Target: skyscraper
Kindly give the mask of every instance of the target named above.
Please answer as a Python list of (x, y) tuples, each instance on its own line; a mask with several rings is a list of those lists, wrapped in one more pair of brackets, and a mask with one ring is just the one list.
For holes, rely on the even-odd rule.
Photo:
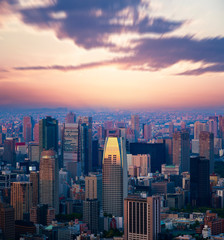
[(30, 182), (31, 182), (33, 187), (32, 196), (32, 206), (37, 206), (39, 202), (39, 173), (37, 172), (32, 171), (31, 173), (30, 171)]
[(23, 220), (24, 218), (24, 214), (28, 214), (32, 205), (32, 183), (30, 182), (12, 182), (11, 185), (11, 204), (13, 207), (15, 211), (15, 220)]
[(160, 196), (154, 196), (146, 198), (142, 198), (134, 196), (128, 196), (124, 201), (124, 240), (157, 240), (159, 234), (161, 230), (160, 215)]
[(143, 129), (143, 135), (144, 139), (148, 142), (152, 137), (152, 126), (150, 124), (146, 125), (148, 124), (144, 124)]
[(79, 116), (77, 120), (77, 121), (79, 125), (80, 132), (79, 136), (80, 146), (80, 152), (79, 154), (80, 160), (82, 167), (82, 172), (83, 170), (86, 175), (92, 170), (92, 117), (87, 117)]
[(6, 240), (10, 240), (15, 239), (15, 223), (14, 210), (12, 206), (6, 204), (0, 203), (0, 228), (2, 231), (3, 235), (3, 239)]
[(201, 207), (208, 207), (210, 203), (210, 190), (209, 169), (209, 160), (206, 159), (201, 157), (191, 157), (190, 162), (190, 188), (191, 204), (192, 206)]
[(204, 157), (209, 160), (210, 168), (210, 173), (213, 173), (214, 169), (214, 134), (209, 132), (203, 131), (200, 133), (199, 140), (199, 152), (201, 157)]
[(34, 125), (33, 134), (34, 142), (37, 143), (39, 143), (39, 123), (37, 123)]
[(88, 198), (89, 200), (96, 199), (100, 202), (100, 206), (102, 206), (102, 174), (97, 174), (91, 173), (90, 175), (85, 177), (85, 197), (86, 201)]
[(56, 119), (52, 118), (49, 116), (46, 117), (46, 118), (39, 121), (39, 149), (40, 149), (39, 153), (41, 156), (41, 152), (44, 150), (48, 150), (53, 149), (57, 154), (58, 150), (58, 122)]
[(172, 138), (173, 136), (174, 130), (174, 126), (173, 122), (170, 122), (169, 125), (169, 137)]
[(40, 203), (43, 204), (48, 204), (49, 206), (54, 208), (56, 213), (58, 213), (59, 207), (59, 173), (58, 164), (57, 153), (52, 150), (42, 151), (40, 162), (39, 178), (40, 190)]
[(218, 116), (210, 116), (209, 119), (208, 123), (209, 125), (209, 132), (213, 133), (215, 138), (218, 137)]
[(27, 143), (33, 140), (33, 120), (31, 116), (25, 116), (23, 119), (23, 133), (24, 141)]
[(126, 149), (122, 138), (110, 137), (106, 139), (104, 148), (103, 163), (103, 209), (104, 213), (111, 214), (114, 216), (123, 216), (123, 207), (124, 199), (127, 195), (127, 162)]
[(207, 129), (206, 124), (207, 123), (202, 123), (198, 121), (194, 123), (194, 139), (199, 139), (200, 132), (202, 131), (206, 131), (206, 127)]
[(131, 127), (134, 131), (135, 136), (135, 140), (136, 142), (139, 137), (140, 128), (139, 115), (132, 115), (131, 118)]
[(65, 123), (63, 129), (62, 145), (63, 147), (63, 160), (64, 166), (71, 174), (72, 176), (72, 169), (69, 168), (70, 163), (78, 162), (79, 142), (79, 131), (78, 124), (74, 123)]
[(69, 112), (66, 116), (65, 119), (65, 123), (68, 123), (66, 124), (71, 123), (75, 123), (76, 121), (76, 116), (73, 112)]
[(16, 160), (15, 143), (15, 139), (13, 138), (7, 138), (4, 142), (4, 148), (3, 157), (3, 161), (7, 161), (6, 162), (13, 165), (14, 166), (15, 166)]
[(99, 201), (96, 199), (85, 199), (87, 200), (83, 201), (83, 221), (88, 224), (88, 228), (91, 232), (91, 233), (95, 234), (99, 232), (99, 212), (100, 214)]
[(173, 164), (175, 165), (179, 165), (180, 167), (180, 172), (190, 171), (190, 137), (188, 132), (184, 131), (182, 132), (178, 131), (173, 134)]

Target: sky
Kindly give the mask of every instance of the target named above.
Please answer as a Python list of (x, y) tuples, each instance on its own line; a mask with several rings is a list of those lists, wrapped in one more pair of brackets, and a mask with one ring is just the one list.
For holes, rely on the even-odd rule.
[(0, 0), (0, 107), (36, 108), (43, 107), (92, 108), (158, 109), (163, 108), (188, 108), (224, 106), (224, 0), (218, 0), (111, 0)]

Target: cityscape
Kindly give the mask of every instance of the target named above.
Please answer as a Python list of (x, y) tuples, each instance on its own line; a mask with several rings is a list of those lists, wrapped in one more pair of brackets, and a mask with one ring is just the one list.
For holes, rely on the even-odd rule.
[(224, 0), (71, 0), (0, 0), (0, 240), (204, 240), (224, 240), (224, 33), (223, 22)]

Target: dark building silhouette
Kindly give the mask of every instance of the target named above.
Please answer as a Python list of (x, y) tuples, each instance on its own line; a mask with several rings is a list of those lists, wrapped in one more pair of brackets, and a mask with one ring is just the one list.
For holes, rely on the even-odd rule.
[(3, 157), (3, 161), (7, 161), (5, 162), (12, 164), (14, 166), (15, 166), (16, 160), (15, 143), (16, 142), (14, 138), (7, 138), (4, 142), (4, 148)]
[(15, 239), (15, 225), (14, 210), (12, 206), (6, 204), (0, 203), (0, 228), (2, 231), (3, 235), (3, 239), (6, 240), (11, 240)]
[(209, 170), (209, 160), (202, 157), (191, 157), (190, 160), (190, 190), (191, 202), (192, 206), (196, 206), (200, 207), (209, 206), (210, 204), (210, 184), (209, 175), (210, 177)]
[(95, 234), (99, 232), (99, 205), (100, 207), (99, 202), (97, 199), (91, 199), (93, 200), (86, 199), (88, 200), (83, 201), (83, 221), (88, 224), (88, 228), (91, 232)]
[(46, 118), (39, 121), (39, 153), (41, 156), (41, 152), (44, 150), (48, 150), (52, 149), (58, 152), (58, 121), (55, 119), (49, 116), (46, 117)]
[(151, 158), (151, 171), (153, 172), (160, 171), (161, 173), (161, 165), (165, 163), (166, 163), (165, 154), (165, 143), (152, 143), (154, 144), (148, 143), (130, 143), (130, 153), (134, 155), (143, 154), (150, 154)]

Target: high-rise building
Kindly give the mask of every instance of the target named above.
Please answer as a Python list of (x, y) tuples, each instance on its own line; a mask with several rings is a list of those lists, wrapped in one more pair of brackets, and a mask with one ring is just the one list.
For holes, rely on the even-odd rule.
[(69, 168), (69, 163), (78, 162), (79, 142), (79, 129), (78, 124), (74, 123), (65, 123), (63, 129), (62, 146), (63, 144), (63, 158), (64, 166), (70, 173), (70, 175), (73, 175), (72, 170), (74, 170)]
[(85, 178), (85, 197), (86, 201), (87, 199), (91, 200), (96, 199), (99, 201), (101, 207), (102, 205), (102, 174), (98, 173), (90, 173), (88, 177), (87, 175)]
[(222, 116), (220, 116), (219, 124), (219, 128), (220, 136), (222, 139), (222, 148), (224, 148), (224, 117)]
[(40, 158), (39, 149), (39, 144), (37, 143), (29, 143), (28, 148), (28, 154), (30, 161), (34, 161), (39, 162)]
[(0, 203), (0, 229), (2, 230), (3, 238), (5, 240), (11, 240), (15, 239), (15, 223), (14, 210), (12, 206), (6, 204)]
[(218, 116), (210, 116), (209, 119), (208, 123), (209, 127), (209, 132), (213, 133), (215, 138), (218, 137)]
[(188, 132), (184, 131), (185, 132), (178, 131), (173, 134), (173, 164), (175, 165), (179, 165), (180, 167), (180, 172), (190, 171), (190, 137)]
[(7, 161), (6, 162), (13, 165), (14, 166), (15, 166), (16, 160), (15, 143), (16, 142), (14, 138), (7, 138), (4, 142), (3, 160), (3, 161)]
[(110, 137), (106, 139), (105, 143), (103, 159), (103, 209), (104, 213), (111, 214), (114, 216), (120, 217), (123, 216), (123, 207), (124, 199), (127, 195), (127, 162), (126, 149), (122, 138)]
[(200, 133), (199, 140), (199, 152), (201, 157), (204, 157), (209, 160), (210, 166), (210, 173), (213, 173), (214, 169), (214, 134), (209, 132), (203, 131)]
[(32, 206), (37, 206), (39, 202), (39, 172), (32, 171), (31, 173), (30, 171), (30, 182), (31, 182), (33, 187), (32, 196)]
[(139, 137), (140, 130), (140, 126), (139, 115), (132, 115), (131, 118), (131, 127), (134, 131), (135, 136), (135, 140), (136, 142)]
[(58, 164), (57, 153), (52, 150), (42, 151), (40, 162), (39, 177), (39, 182), (40, 186), (39, 191), (40, 189), (39, 195), (41, 205), (42, 204), (48, 204), (49, 206), (54, 208), (56, 213), (58, 213), (59, 207), (59, 173)]
[(209, 206), (210, 202), (210, 190), (209, 169), (209, 160), (206, 159), (201, 157), (191, 157), (190, 162), (190, 188), (191, 204), (192, 206), (201, 207), (205, 207)]
[(33, 134), (34, 142), (37, 143), (39, 143), (39, 123), (37, 123), (34, 125)]
[(77, 118), (77, 122), (79, 125), (80, 132), (79, 137), (80, 144), (79, 151), (79, 156), (82, 168), (82, 170), (87, 176), (88, 172), (92, 171), (92, 117), (86, 117), (80, 116)]
[(161, 231), (160, 204), (160, 196), (154, 196), (146, 198), (142, 198), (134, 196), (128, 196), (124, 201), (124, 240), (158, 240), (158, 235)]
[(12, 182), (11, 185), (11, 204), (13, 207), (15, 211), (15, 220), (23, 220), (26, 214), (29, 214), (30, 209), (32, 206), (32, 183), (30, 182)]
[(202, 131), (206, 131), (207, 129), (206, 123), (202, 123), (198, 121), (194, 123), (194, 139), (199, 139), (200, 132)]
[(174, 130), (174, 126), (173, 122), (170, 122), (169, 125), (169, 137), (172, 138), (173, 136)]
[(151, 171), (151, 159), (149, 154), (139, 154), (137, 155), (132, 155), (132, 164), (130, 165), (137, 167), (141, 168), (140, 169), (140, 175), (143, 176), (147, 176)]
[(76, 115), (72, 112), (70, 112), (66, 115), (65, 119), (65, 123), (70, 124), (71, 123), (75, 123), (76, 121)]
[(88, 228), (91, 232), (91, 233), (95, 234), (99, 232), (99, 212), (100, 214), (99, 201), (96, 199), (85, 199), (87, 200), (83, 201), (83, 222), (88, 224)]
[(46, 117), (46, 118), (39, 121), (39, 153), (40, 155), (43, 150), (49, 150), (51, 149), (57, 152), (58, 154), (58, 122), (56, 119), (52, 118), (49, 116)]
[(143, 129), (143, 135), (144, 139), (148, 142), (152, 137), (152, 126), (150, 124), (146, 125), (148, 124), (144, 124)]
[(25, 116), (23, 119), (23, 133), (24, 141), (27, 143), (33, 140), (33, 120), (31, 116)]

